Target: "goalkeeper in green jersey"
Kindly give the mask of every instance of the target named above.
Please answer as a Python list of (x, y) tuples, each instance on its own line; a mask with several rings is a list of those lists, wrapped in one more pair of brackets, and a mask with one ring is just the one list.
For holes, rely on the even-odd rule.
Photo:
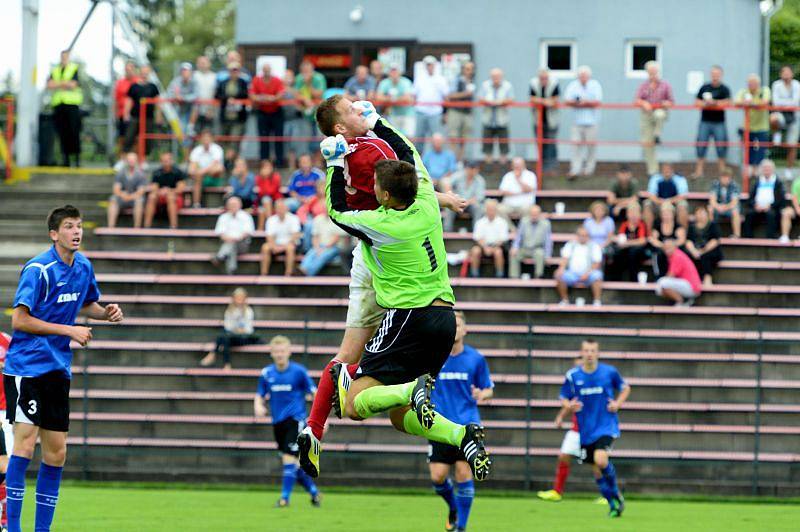
[(327, 205), (332, 220), (343, 229), (362, 240), (363, 258), (372, 275), (378, 304), (387, 309), (384, 319), (372, 339), (367, 344), (358, 370), (341, 363), (330, 368), (333, 379), (337, 384), (333, 402), (336, 414), (360, 421), (389, 410), (393, 425), (400, 431), (458, 447), (462, 450), (477, 480), (484, 480), (489, 474), (491, 462), (484, 446), (484, 429), (477, 425), (459, 425), (436, 413), (430, 399), (434, 379), (449, 355), (454, 341), (456, 322), (452, 307), (455, 300), (448, 276), (439, 207), (430, 177), (412, 143), (379, 116), (371, 104), (360, 102), (365, 119), (375, 134), (389, 144), (399, 160), (383, 160), (375, 163), (375, 195), (381, 207), (373, 211), (350, 210), (347, 205), (344, 166), (347, 144), (343, 136), (329, 137), (321, 142), (321, 152), (327, 163)]

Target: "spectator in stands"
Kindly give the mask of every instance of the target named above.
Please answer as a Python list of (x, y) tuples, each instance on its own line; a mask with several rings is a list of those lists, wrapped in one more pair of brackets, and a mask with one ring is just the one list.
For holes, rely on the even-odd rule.
[(318, 153), (317, 129), (314, 115), (319, 101), (327, 88), (327, 81), (324, 75), (316, 71), (313, 64), (305, 59), (300, 66), (300, 72), (294, 83), (295, 96), (298, 102), (297, 106), (304, 119), (303, 130), (297, 132), (297, 136), (304, 136), (310, 138), (305, 143), (305, 149), (297, 152), (298, 156), (304, 153)]
[(406, 77), (402, 76), (399, 64), (391, 64), (389, 71), (389, 75), (378, 84), (376, 100), (383, 109), (383, 113), (397, 129), (407, 136), (412, 136), (414, 127), (413, 88), (412, 82)]
[(311, 156), (308, 153), (300, 156), (298, 160), (299, 166), (298, 170), (293, 174), (288, 185), (289, 197), (286, 201), (286, 205), (292, 213), (297, 212), (300, 207), (304, 204), (314, 200), (316, 193), (316, 185), (319, 180), (324, 180), (325, 176), (321, 170), (312, 166)]
[(616, 179), (611, 188), (607, 196), (607, 202), (610, 207), (612, 218), (616, 221), (625, 219), (627, 206), (633, 203), (638, 203), (639, 185), (638, 180), (632, 177), (632, 173), (630, 167), (626, 164), (622, 164), (617, 172)]
[(160, 154), (160, 167), (153, 172), (151, 183), (149, 187), (144, 219), (144, 227), (149, 228), (159, 207), (165, 207), (168, 216), (170, 229), (178, 229), (178, 212), (183, 206), (183, 197), (185, 189), (187, 176), (174, 162), (172, 152), (166, 151)]
[(723, 218), (729, 220), (732, 228), (732, 236), (736, 238), (741, 237), (741, 211), (739, 202), (740, 194), (740, 187), (733, 179), (733, 172), (729, 167), (725, 167), (720, 173), (719, 180), (715, 180), (712, 184), (709, 197), (709, 210), (712, 216), (713, 221), (716, 222)]
[(505, 218), (498, 216), (498, 206), (495, 200), (490, 199), (485, 202), (485, 215), (476, 221), (473, 232), (474, 244), (470, 252), (470, 277), (479, 277), (482, 257), (492, 257), (495, 268), (495, 277), (503, 278), (505, 266), (504, 247), (510, 238), (510, 230), (509, 225)]
[(193, 111), (194, 103), (197, 98), (197, 90), (196, 83), (193, 77), (193, 68), (191, 63), (183, 62), (180, 66), (179, 75), (172, 80), (168, 86), (167, 91), (167, 98), (174, 100), (173, 104), (177, 110), (181, 131), (184, 136), (184, 146), (190, 145), (190, 137), (194, 135), (194, 123), (195, 115)]
[(514, 101), (514, 93), (512, 84), (504, 79), (503, 70), (494, 67), (490, 72), (490, 79), (483, 82), (480, 93), (481, 103), (484, 107), (482, 120), (484, 137), (483, 150), (485, 159), (488, 163), (492, 157), (496, 138), (500, 157), (500, 164), (506, 164), (509, 150), (508, 136), (509, 116), (508, 106)]
[[(464, 169), (454, 172), (452, 178), (442, 183), (444, 191), (454, 193), (466, 201), (466, 206), (464, 210), (464, 215), (468, 216), (473, 222), (481, 217), (483, 213), (483, 203), (485, 199), (486, 184), (484, 178), (480, 173), (480, 163), (474, 160), (465, 162)], [(443, 225), (445, 231), (452, 231), (456, 213), (450, 209), (443, 209)]]
[[(160, 95), (158, 88), (151, 80), (151, 69), (148, 63), (140, 66), (140, 75), (138, 80), (130, 86), (125, 106), (124, 116), (126, 135), (123, 150), (129, 152), (135, 148), (139, 132), (140, 111), (143, 98), (156, 98)], [(162, 122), (160, 107), (152, 103), (147, 103), (145, 107), (146, 133), (152, 133)], [(145, 154), (149, 153), (153, 141), (146, 141), (145, 146)]]
[(685, 245), (686, 252), (691, 256), (705, 286), (711, 285), (713, 281), (713, 273), (719, 263), (723, 258), (720, 243), (721, 234), (718, 225), (710, 219), (708, 211), (704, 206), (697, 206), (695, 210), (695, 222), (689, 229)]
[(253, 206), (256, 198), (255, 189), (255, 178), (252, 172), (248, 168), (246, 160), (242, 157), (237, 157), (235, 161), (234, 167), (225, 190), (226, 197), (234, 196), (239, 197), (242, 203), (242, 207), (246, 209)]
[(285, 255), (285, 276), (291, 276), (294, 271), (296, 251), (296, 247), (301, 235), (301, 226), (299, 218), (290, 212), (284, 200), (276, 200), (274, 206), (275, 214), (268, 218), (266, 224), (266, 241), (261, 247), (260, 275), (264, 276), (269, 274), (270, 267), (273, 255)]
[(137, 153), (130, 152), (125, 155), (125, 165), (116, 174), (107, 212), (107, 223), (109, 228), (115, 228), (121, 209), (133, 208), (133, 227), (138, 228), (142, 227), (145, 197), (147, 190), (148, 181), (139, 164)]
[(260, 343), (259, 339), (254, 333), (254, 312), (247, 300), (248, 294), (244, 288), (239, 287), (234, 290), (231, 300), (224, 313), (223, 328), (223, 334), (217, 338), (214, 350), (209, 352), (200, 362), (201, 366), (208, 367), (214, 364), (218, 353), (222, 354), (224, 369), (231, 370), (230, 348)]
[(423, 163), (427, 169), (437, 190), (441, 189), (441, 180), (448, 177), (457, 170), (458, 165), (454, 152), (445, 146), (444, 137), (441, 133), (434, 133), (431, 138), (431, 148), (425, 151), (422, 158)]
[(656, 278), (659, 278), (666, 274), (668, 263), (667, 257), (663, 251), (664, 242), (668, 240), (673, 241), (679, 248), (683, 247), (686, 241), (687, 231), (676, 220), (676, 209), (671, 203), (662, 203), (660, 207), (658, 220), (654, 229), (648, 236), (648, 242), (655, 253), (653, 264), (653, 270)]
[(700, 122), (697, 137), (698, 144), (696, 148), (697, 156), (696, 164), (692, 179), (700, 178), (704, 173), (705, 156), (711, 139), (714, 138), (718, 167), (721, 172), (726, 165), (728, 134), (725, 119), (725, 111), (712, 108), (729, 105), (731, 96), (730, 89), (722, 82), (723, 68), (715, 64), (710, 71), (710, 82), (701, 86), (696, 97), (696, 105), (702, 109)]
[(590, 240), (588, 231), (581, 225), (576, 232), (576, 237), (565, 244), (561, 251), (562, 260), (555, 273), (556, 289), (560, 298), (559, 305), (564, 306), (569, 304), (568, 289), (578, 285), (590, 287), (593, 298), (593, 304), (596, 308), (602, 305), (603, 273), (602, 269), (603, 255), (601, 247)]
[(544, 275), (545, 260), (552, 255), (552, 237), (550, 221), (543, 216), (540, 205), (533, 204), (529, 209), (528, 215), (522, 218), (517, 228), (516, 234), (509, 252), (509, 278), (519, 278), (521, 274), (521, 265), (524, 259), (533, 259), (535, 278), (540, 278)]
[(224, 260), (226, 273), (230, 275), (236, 272), (238, 265), (238, 255), (243, 254), (248, 250), (252, 235), (255, 231), (252, 216), (242, 209), (241, 199), (236, 196), (230, 196), (225, 203), (225, 212), (220, 215), (216, 223), (215, 232), (219, 237), (222, 243), (212, 262), (217, 265)]
[(195, 82), (196, 94), (197, 99), (203, 101), (194, 108), (195, 117), (194, 121), (196, 130), (201, 131), (205, 129), (213, 129), (216, 110), (216, 106), (208, 102), (215, 98), (217, 83), (217, 74), (211, 70), (211, 63), (207, 56), (198, 56), (196, 63), (197, 69), (194, 71), (193, 76)]
[(664, 242), (663, 250), (668, 258), (668, 269), (667, 274), (656, 282), (656, 294), (674, 303), (678, 306), (691, 306), (702, 291), (702, 286), (698, 272), (692, 260), (682, 251), (678, 247), (674, 241), (668, 240)]
[(691, 217), (688, 202), (681, 202), (676, 205), (676, 221), (678, 225), (687, 231), (691, 223)]
[(648, 185), (648, 189), (646, 193), (647, 201), (651, 202), (658, 206), (664, 203), (670, 203), (676, 206), (679, 204), (684, 204), (688, 205), (687, 198), (689, 190), (686, 178), (675, 173), (672, 164), (666, 162), (661, 164), (661, 173), (654, 173), (649, 180)]
[(435, 57), (428, 55), (423, 58), (424, 72), (415, 77), (413, 85), (415, 98), (417, 103), (416, 110), (416, 131), (415, 136), (418, 143), (424, 143), (424, 140), (441, 131), (443, 108), (441, 104), (446, 98), (449, 92), (448, 82), (437, 70), (438, 62)]
[(554, 141), (557, 137), (559, 121), (559, 115), (557, 105), (560, 94), (558, 80), (550, 76), (550, 71), (546, 68), (540, 68), (537, 77), (530, 79), (530, 103), (543, 107), (540, 114), (538, 108), (533, 107), (533, 130), (534, 136), (539, 136), (538, 124), (540, 115), (542, 119), (542, 146), (540, 156), (542, 160), (543, 170), (546, 172), (555, 171), (558, 164), (557, 147)]
[(590, 240), (598, 245), (605, 254), (613, 243), (615, 236), (615, 225), (614, 221), (608, 214), (608, 207), (604, 201), (593, 201), (589, 209), (590, 216), (583, 221), (583, 227), (587, 230)]
[(222, 70), (217, 73), (217, 84), (224, 84), (231, 76), (231, 69), (233, 64), (238, 64), (240, 67), (239, 77), (245, 81), (245, 83), (249, 84), (252, 77), (249, 71), (241, 66), (243, 62), (241, 54), (236, 50), (229, 50), (226, 55), (225, 63), (227, 68)]
[(224, 153), (221, 147), (214, 142), (210, 130), (206, 129), (201, 132), (199, 139), (200, 143), (190, 152), (188, 172), (193, 181), (193, 206), (198, 209), (201, 205), (202, 189), (207, 186), (218, 186), (223, 180), (225, 171), (224, 164)]
[(734, 103), (745, 108), (745, 112), (750, 114), (750, 127), (749, 140), (750, 144), (749, 155), (749, 163), (750, 167), (746, 170), (748, 175), (753, 175), (760, 164), (767, 156), (767, 149), (765, 145), (769, 140), (769, 112), (765, 107), (771, 102), (771, 92), (769, 87), (761, 86), (761, 78), (756, 74), (750, 74), (747, 79), (747, 86), (736, 93)]
[(358, 65), (355, 70), (355, 74), (348, 79), (344, 85), (344, 90), (347, 97), (354, 101), (365, 100), (374, 100), (377, 83), (375, 79), (370, 75), (368, 67), (364, 65)]
[(321, 213), (313, 218), (311, 233), (311, 244), (298, 269), (306, 276), (315, 276), (328, 264), (339, 256), (339, 242), (347, 236), (345, 232), (332, 222), (328, 214), (327, 209), (323, 209)]
[[(237, 63), (228, 64), (229, 77), (217, 85), (215, 97), (219, 102), (219, 117), (222, 137), (238, 137), (243, 135), (247, 116), (247, 107), (243, 101), (248, 98), (248, 84), (241, 76), (241, 65)], [(227, 149), (235, 150), (240, 143), (238, 138), (226, 139), (223, 143)]]
[(646, 256), (646, 251), (648, 232), (642, 217), (641, 206), (637, 203), (631, 203), (627, 209), (627, 219), (619, 226), (608, 276), (614, 280), (622, 280), (626, 277), (628, 281), (635, 281)]
[(790, 200), (789, 204), (782, 210), (781, 233), (780, 241), (787, 244), (790, 240), (790, 234), (792, 223), (800, 214), (800, 177), (796, 177), (791, 185)]
[[(254, 105), (256, 112), (258, 135), (262, 137), (280, 137), (284, 135), (284, 110), (279, 104), (283, 98), (286, 90), (282, 80), (272, 75), (271, 66), (268, 62), (264, 62), (261, 75), (254, 77), (250, 85), (249, 96)], [(285, 165), (284, 156), (284, 144), (282, 140), (269, 141), (260, 139), (259, 146), (260, 160), (269, 160), (273, 146), (277, 166)]]
[(514, 157), (511, 163), (511, 170), (504, 175), (500, 184), (499, 190), (502, 200), (500, 207), (500, 212), (504, 217), (521, 216), (527, 213), (530, 206), (536, 203), (536, 193), (538, 182), (535, 173), (527, 169), (525, 161), (522, 157)]
[(667, 118), (667, 111), (674, 103), (674, 99), (671, 85), (660, 77), (660, 65), (654, 61), (648, 61), (645, 65), (648, 77), (647, 81), (643, 82), (637, 90), (635, 103), (641, 110), (640, 122), (641, 136), (648, 176), (658, 172), (658, 162), (656, 156), (655, 145), (660, 144), (663, 125)]
[(383, 65), (380, 60), (375, 59), (371, 61), (370, 60), (369, 69), (370, 74), (373, 78), (378, 84), (382, 81), (387, 77), (383, 71)]
[[(474, 119), (472, 106), (455, 106), (448, 108), (446, 118), (449, 136), (459, 161), (463, 160), (465, 149), (465, 139), (472, 137)], [(471, 104), (474, 99), (476, 90), (475, 77), (475, 66), (473, 62), (467, 61), (461, 65), (461, 73), (456, 79), (447, 100), (454, 103), (464, 104)]]
[(53, 113), (53, 125), (58, 135), (64, 166), (68, 168), (71, 164), (70, 158), (74, 158), (76, 168), (80, 166), (81, 136), (82, 120), (80, 107), (83, 102), (83, 91), (80, 85), (80, 78), (78, 64), (70, 61), (70, 50), (63, 50), (60, 56), (60, 63), (51, 69), (47, 84), (47, 89), (52, 92), (50, 102)]
[(309, 153), (308, 149), (309, 143), (307, 139), (301, 139), (297, 140), (297, 137), (311, 136), (311, 126), (308, 120), (303, 115), (297, 102), (297, 92), (294, 88), (296, 81), (295, 75), (293, 69), (286, 69), (283, 81), (285, 88), (283, 111), (284, 113), (284, 130), (283, 135), (289, 139), (286, 143), (286, 149), (289, 168), (296, 168), (298, 156), (304, 153)]
[(326, 187), (326, 179), (318, 179), (315, 185), (315, 195), (307, 202), (300, 206), (296, 213), (300, 221), (303, 226), (309, 225), (308, 232), (309, 238), (306, 239), (306, 245), (310, 245), (311, 224), (316, 216), (327, 210), (325, 191)]
[(138, 70), (136, 64), (131, 61), (127, 61), (125, 65), (125, 75), (116, 81), (114, 87), (114, 111), (117, 124), (117, 151), (121, 150), (123, 142), (126, 136), (126, 131), (127, 123), (125, 119), (125, 115), (126, 103), (129, 98), (128, 93), (131, 86), (138, 81)]
[(600, 113), (597, 108), (603, 100), (602, 86), (597, 81), (591, 78), (593, 71), (586, 65), (578, 67), (577, 79), (570, 82), (565, 91), (565, 104), (574, 108), (574, 123), (572, 128), (571, 139), (575, 144), (568, 179), (574, 179), (579, 175), (593, 175), (596, 164), (596, 147), (597, 133)]
[(281, 190), (281, 176), (275, 169), (271, 160), (263, 160), (260, 165), (260, 169), (255, 181), (256, 203), (258, 206), (258, 229), (264, 229), (266, 220), (272, 215), (274, 201), (283, 198)]
[(641, 208), (641, 217), (646, 229), (646, 234), (649, 234), (656, 229), (656, 225), (658, 221), (658, 208), (651, 202), (646, 202)]
[[(796, 145), (800, 134), (800, 124), (797, 119), (797, 113), (794, 109), (787, 111), (772, 111), (769, 116), (771, 128), (774, 132), (772, 141), (775, 146), (781, 143), (787, 146), (785, 178), (791, 180), (791, 175), (796, 159), (797, 149)], [(793, 69), (786, 64), (780, 71), (780, 79), (773, 82), (771, 87), (772, 105), (776, 106), (795, 107), (800, 106), (800, 81), (794, 79)]]
[(767, 238), (779, 238), (779, 225), (782, 211), (785, 206), (785, 193), (783, 183), (776, 175), (774, 162), (765, 158), (759, 165), (759, 173), (756, 179), (751, 180), (743, 231), (743, 237), (752, 238), (754, 226), (757, 222), (765, 221), (767, 225)]

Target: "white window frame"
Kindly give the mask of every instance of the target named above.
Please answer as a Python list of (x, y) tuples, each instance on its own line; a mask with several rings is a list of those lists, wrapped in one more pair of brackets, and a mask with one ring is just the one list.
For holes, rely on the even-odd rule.
[(656, 49), (656, 56), (655, 61), (662, 65), (662, 71), (663, 73), (662, 56), (662, 46), (661, 41), (654, 39), (635, 39), (626, 41), (624, 62), (625, 66), (625, 74), (627, 78), (634, 79), (643, 79), (647, 78), (647, 74), (645, 70), (633, 70), (633, 52), (635, 46), (654, 46)]
[(548, 51), (549, 46), (570, 46), (570, 56), (571, 70), (550, 70), (550, 73), (556, 78), (574, 78), (576, 74), (578, 65), (577, 62), (577, 44), (575, 40), (571, 39), (542, 39), (540, 43), (539, 52), (539, 62), (540, 68), (549, 68), (547, 61)]

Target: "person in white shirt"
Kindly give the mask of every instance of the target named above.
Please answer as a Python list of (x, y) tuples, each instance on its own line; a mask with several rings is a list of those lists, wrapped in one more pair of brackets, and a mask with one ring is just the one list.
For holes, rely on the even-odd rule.
[[(797, 150), (796, 145), (800, 136), (800, 125), (796, 111), (771, 111), (770, 116), (770, 124), (774, 132), (773, 141), (776, 145), (780, 143), (791, 145), (787, 150), (785, 178), (790, 179), (792, 175), (792, 169), (795, 163)], [(780, 79), (773, 82), (771, 89), (772, 105), (777, 106), (796, 107), (800, 106), (800, 81), (795, 80), (792, 68), (788, 65), (782, 67), (780, 71)]]
[(206, 179), (215, 180), (221, 180), (224, 176), (224, 153), (221, 147), (217, 144), (213, 142), (213, 138), (210, 131), (206, 129), (201, 132), (199, 139), (200, 143), (190, 152), (189, 161), (188, 173), (193, 182), (193, 188), (192, 192), (193, 206), (196, 208), (200, 207), (203, 186)]
[(302, 231), (299, 218), (290, 212), (284, 200), (276, 200), (274, 204), (275, 214), (268, 218), (266, 224), (266, 240), (261, 249), (261, 265), (260, 272), (262, 276), (268, 275), (273, 255), (285, 254), (285, 276), (293, 275), (295, 263), (296, 247)]
[(514, 93), (511, 83), (504, 79), (503, 70), (494, 67), (490, 72), (490, 79), (484, 81), (481, 87), (481, 102), (484, 106), (482, 122), (483, 126), (483, 136), (485, 140), (483, 144), (483, 151), (485, 159), (488, 163), (493, 153), (495, 140), (496, 138), (500, 154), (500, 164), (506, 164), (509, 150), (508, 138), (509, 134), (509, 104), (513, 103)]
[(560, 299), (559, 306), (569, 305), (568, 289), (579, 284), (583, 286), (590, 286), (592, 294), (594, 306), (601, 306), (602, 286), (603, 280), (602, 261), (603, 255), (602, 250), (598, 244), (590, 240), (586, 227), (580, 226), (576, 232), (576, 238), (567, 242), (561, 251), (561, 263), (555, 273), (556, 287)]
[(511, 170), (504, 175), (501, 181), (499, 189), (502, 199), (500, 210), (501, 215), (507, 218), (512, 216), (521, 217), (527, 214), (530, 207), (536, 203), (536, 192), (538, 183), (536, 174), (526, 168), (525, 160), (521, 157), (513, 157), (511, 164)]
[(428, 55), (423, 60), (425, 67), (425, 72), (414, 79), (413, 90), (417, 102), (416, 111), (416, 129), (415, 136), (419, 139), (427, 138), (441, 131), (442, 121), (443, 108), (441, 104), (446, 98), (449, 92), (449, 86), (447, 80), (440, 74), (435, 72), (438, 62), (435, 57)]
[(495, 276), (501, 279), (504, 275), (505, 261), (503, 246), (510, 240), (510, 228), (506, 219), (498, 215), (498, 205), (496, 201), (490, 199), (485, 202), (485, 215), (476, 221), (473, 232), (474, 244), (470, 252), (470, 277), (480, 277), (480, 264), (483, 257), (489, 257), (493, 258), (495, 269)]
[[(754, 227), (757, 223), (766, 222), (767, 228), (767, 238), (779, 238), (779, 228), (782, 211), (786, 204), (785, 191), (782, 181), (777, 177), (774, 161), (765, 158), (759, 165), (757, 179), (751, 179), (748, 199), (746, 201), (746, 213), (742, 231), (744, 238), (753, 238)], [(788, 243), (788, 239), (781, 239), (781, 243)]]
[(216, 264), (224, 261), (226, 273), (234, 274), (238, 266), (238, 255), (244, 253), (248, 250), (250, 241), (255, 229), (252, 215), (242, 210), (241, 199), (233, 195), (226, 202), (225, 206), (226, 212), (220, 215), (215, 226), (215, 232), (219, 237), (222, 243), (212, 262)]
[(571, 140), (575, 143), (569, 175), (570, 180), (580, 175), (590, 175), (594, 173), (596, 162), (596, 140), (600, 113), (597, 108), (603, 99), (602, 87), (597, 81), (591, 78), (592, 72), (588, 66), (579, 66), (578, 71), (578, 78), (569, 83), (566, 89), (564, 98), (566, 105), (574, 108), (574, 121)]
[[(195, 95), (198, 100), (210, 100), (214, 99), (217, 82), (217, 74), (210, 69), (211, 65), (210, 60), (205, 56), (201, 56), (197, 58), (196, 65), (197, 69), (193, 72), (193, 77), (195, 85)], [(201, 103), (193, 108), (193, 115), (190, 121), (195, 125), (195, 130), (202, 130), (208, 128), (213, 128), (216, 111), (216, 107), (209, 103)]]

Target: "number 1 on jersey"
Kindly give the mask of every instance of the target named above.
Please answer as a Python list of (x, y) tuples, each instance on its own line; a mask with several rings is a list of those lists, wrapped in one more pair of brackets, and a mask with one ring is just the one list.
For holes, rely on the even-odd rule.
[(438, 265), (433, 248), (432, 247), (429, 237), (426, 237), (425, 241), (423, 242), (422, 246), (427, 252), (431, 267), (431, 272), (433, 272), (437, 269)]

